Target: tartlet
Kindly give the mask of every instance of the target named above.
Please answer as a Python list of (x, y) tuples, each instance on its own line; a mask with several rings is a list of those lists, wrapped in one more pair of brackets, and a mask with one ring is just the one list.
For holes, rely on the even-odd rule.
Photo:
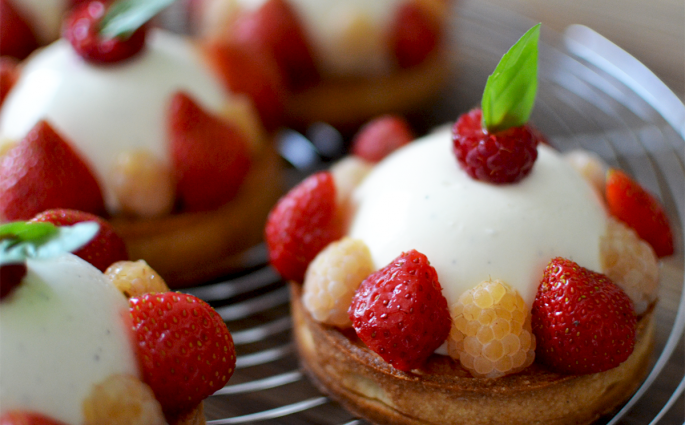
[(649, 371), (651, 353), (654, 340), (654, 314), (652, 309), (639, 320), (636, 347), (629, 359), (616, 368), (596, 374), (573, 376), (555, 373), (535, 363), (521, 373), (497, 379), (477, 378), (447, 356), (434, 354), (423, 367), (410, 373), (397, 371), (362, 343), (351, 329), (344, 331), (315, 321), (302, 305), (302, 289), (299, 284), (291, 283), (291, 305), (294, 335), (303, 368), (314, 384), (353, 413), (379, 424), (532, 424), (588, 424), (613, 411), (635, 392)]
[[(31, 130), (46, 124), (89, 169), (101, 191), (102, 200), (95, 199), (89, 211), (110, 219), (126, 241), (132, 259), (144, 258), (175, 287), (199, 283), (242, 267), (240, 254), (260, 242), (262, 225), (269, 209), (281, 192), (279, 178), (281, 166), (270, 136), (263, 127), (250, 98), (226, 91), (200, 51), (188, 40), (160, 29), (152, 29), (148, 34), (140, 52), (111, 64), (94, 63), (81, 57), (64, 38), (38, 51), (23, 63), (19, 77), (0, 110), (0, 155), (4, 160), (0, 199), (12, 191), (36, 192), (31, 189), (16, 189), (16, 147), (24, 143)], [(0, 220), (28, 219), (40, 211), (23, 211), (15, 206), (20, 195), (3, 202)], [(79, 205), (61, 204), (59, 198), (33, 209), (67, 208), (84, 209)], [(224, 135), (232, 145), (214, 152), (211, 141)], [(229, 170), (218, 171), (222, 161), (230, 165)], [(197, 136), (203, 143), (189, 141)], [(200, 120), (188, 114), (201, 114)], [(194, 179), (189, 183), (182, 183), (182, 179)], [(195, 193), (202, 193), (200, 202)]]
[(328, 2), (325, 8), (314, 2), (294, 0), (272, 0), (264, 2), (233, 2), (221, 0), (191, 1), (191, 15), (203, 44), (210, 46), (230, 45), (247, 49), (271, 62), (279, 76), (285, 124), (301, 129), (317, 121), (325, 122), (348, 132), (372, 117), (385, 113), (404, 113), (415, 112), (438, 95), (449, 73), (449, 58), (445, 47), (446, 17), (454, 2), (439, 0), (395, 0), (365, 4), (348, 1)]
[[(118, 254), (109, 249), (120, 242), (108, 224), (82, 212), (62, 210), (44, 218), (60, 222), (64, 217), (87, 221), (68, 226), (46, 222), (13, 222), (1, 227), (4, 237), (0, 252), (0, 273), (3, 277), (0, 297), (2, 369), (0, 380), (0, 421), (7, 423), (81, 424), (204, 425), (203, 399), (224, 385), (232, 375), (235, 365), (235, 352), (231, 336), (220, 316), (209, 305), (191, 296), (170, 292), (162, 278), (144, 262), (116, 261), (103, 272), (87, 262), (83, 258), (116, 258)], [(47, 421), (29, 422), (33, 416), (46, 417)], [(67, 253), (74, 248), (77, 255)], [(155, 327), (164, 322), (164, 329)], [(32, 244), (32, 249), (21, 248)], [(197, 357), (208, 357), (200, 362)]]

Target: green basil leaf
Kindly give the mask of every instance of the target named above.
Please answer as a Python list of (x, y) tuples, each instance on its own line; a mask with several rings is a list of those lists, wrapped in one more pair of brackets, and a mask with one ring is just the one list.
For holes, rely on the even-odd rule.
[(502, 58), (493, 73), (489, 76), (485, 87), (481, 104), (483, 115), (483, 126), (492, 133), (523, 125), (528, 121), (533, 107), (537, 90), (538, 58), (538, 43), (541, 24), (537, 24), (526, 32), (510, 49)]
[[(70, 226), (52, 226), (54, 231), (49, 234), (37, 239), (20, 240), (7, 238), (0, 240), (0, 265), (5, 264), (22, 263), (29, 258), (48, 258), (57, 256), (64, 253), (76, 251), (84, 246), (93, 239), (99, 231), (100, 227), (98, 223), (94, 222), (83, 222)], [(49, 223), (23, 223), (26, 224), (51, 224)], [(9, 223), (14, 225), (17, 223)]]
[(8, 239), (16, 241), (24, 241), (39, 240), (51, 236), (57, 232), (57, 228), (52, 223), (40, 222), (28, 222), (18, 221), (0, 225), (0, 239)]
[(109, 8), (107, 13), (103, 19), (100, 26), (100, 34), (109, 38), (127, 38), (143, 25), (164, 9), (177, 0), (116, 0)]

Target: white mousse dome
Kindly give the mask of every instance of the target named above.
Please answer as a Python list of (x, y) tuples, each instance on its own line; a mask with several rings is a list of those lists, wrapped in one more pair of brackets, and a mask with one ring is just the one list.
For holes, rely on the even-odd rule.
[(502, 280), (517, 289), (529, 307), (533, 302), (544, 268), (552, 257), (562, 256), (592, 270), (601, 271), (600, 254), (600, 239), (606, 229), (606, 214), (600, 200), (582, 177), (553, 149), (544, 145), (538, 146), (538, 158), (531, 173), (517, 184), (495, 185), (474, 180), (461, 169), (452, 151), (452, 142), (449, 130), (442, 130), (415, 142), (394, 153), (376, 166), (353, 194), (348, 236), (361, 239), (368, 245), (376, 268), (384, 267), (404, 251), (415, 249), (426, 255), (436, 271), (449, 305), (454, 303), (463, 292), (490, 278)]
[(69, 424), (83, 424), (82, 403), (95, 385), (116, 374), (139, 376), (131, 332), (127, 300), (99, 270), (71, 253), (56, 258), (43, 260), (27, 260), (27, 273), (20, 285), (0, 302), (0, 415), (11, 410), (25, 410), (37, 412)]

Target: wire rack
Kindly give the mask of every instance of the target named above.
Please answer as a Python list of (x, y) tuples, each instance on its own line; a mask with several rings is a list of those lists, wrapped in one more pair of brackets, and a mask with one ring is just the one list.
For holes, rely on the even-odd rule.
[[(683, 342), (685, 322), (685, 300), (683, 292), (683, 226), (685, 219), (685, 106), (651, 72), (624, 51), (586, 27), (572, 26), (563, 34), (551, 33), (542, 28), (539, 93), (532, 120), (560, 150), (583, 148), (596, 152), (611, 165), (626, 170), (662, 200), (675, 228), (676, 254), (664, 262), (662, 283), (657, 311), (657, 337), (651, 372), (634, 397), (613, 416), (599, 422), (613, 424), (676, 424), (684, 421), (685, 364)], [(257, 246), (245, 256), (245, 272), (188, 291), (208, 301), (214, 306), (231, 329), (238, 354), (236, 371), (229, 384), (206, 401), (205, 409), (209, 424), (273, 423), (294, 424), (365, 424), (314, 388), (300, 370), (291, 337), (288, 288), (267, 264), (264, 246)], [(453, 17), (454, 77), (444, 96), (418, 125), (427, 128), (449, 121), (478, 103), (486, 78), (504, 52), (532, 23), (519, 16), (493, 8), (479, 1), (465, 1), (460, 4)], [(288, 178), (290, 185), (344, 153), (342, 138), (329, 127), (320, 124), (305, 136), (292, 132), (282, 133), (281, 153), (293, 166)]]

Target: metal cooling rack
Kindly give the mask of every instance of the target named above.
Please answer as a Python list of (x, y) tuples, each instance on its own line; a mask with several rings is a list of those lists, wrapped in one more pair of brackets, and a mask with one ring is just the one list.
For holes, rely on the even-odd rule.
[[(664, 262), (662, 284), (657, 312), (657, 338), (650, 375), (632, 399), (612, 417), (599, 422), (613, 424), (678, 424), (684, 421), (685, 364), (683, 342), (685, 322), (685, 299), (683, 291), (683, 231), (685, 219), (685, 108), (682, 102), (647, 69), (624, 51), (586, 27), (573, 26), (562, 35), (542, 30), (539, 93), (532, 120), (560, 150), (583, 148), (597, 152), (604, 160), (629, 172), (663, 201), (675, 229), (677, 252)], [(257, 246), (245, 257), (247, 272), (188, 291), (210, 302), (231, 328), (238, 354), (236, 371), (229, 384), (205, 402), (205, 411), (210, 424), (274, 423), (351, 425), (365, 423), (316, 390), (301, 373), (291, 338), (287, 287), (267, 264), (264, 246)], [(503, 53), (533, 22), (475, 0), (462, 2), (453, 17), (454, 75), (450, 88), (422, 124), (427, 128), (449, 121), (478, 103), (485, 80)], [(281, 139), (283, 156), (296, 166), (288, 177), (291, 185), (339, 154), (342, 139), (326, 126), (318, 126), (308, 138), (293, 132), (285, 133)]]

